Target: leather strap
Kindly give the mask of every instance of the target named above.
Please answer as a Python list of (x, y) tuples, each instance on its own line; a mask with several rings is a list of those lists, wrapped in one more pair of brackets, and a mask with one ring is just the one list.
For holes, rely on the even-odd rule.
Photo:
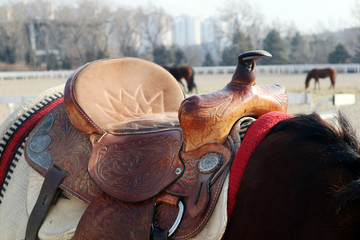
[(52, 205), (56, 199), (60, 190), (59, 185), (67, 175), (64, 171), (54, 166), (49, 169), (49, 170), (45, 177), (45, 179), (40, 192), (37, 200), (28, 220), (26, 232), (25, 240), (33, 240), (38, 239), (37, 235), (40, 228)]

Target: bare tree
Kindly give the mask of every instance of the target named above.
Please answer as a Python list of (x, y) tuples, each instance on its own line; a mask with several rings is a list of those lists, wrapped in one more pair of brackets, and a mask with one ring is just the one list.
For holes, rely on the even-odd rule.
[(26, 11), (22, 3), (15, 3), (17, 4), (5, 5), (1, 6), (0, 11), (0, 54), (4, 59), (0, 60), (10, 63), (14, 63), (19, 60), (23, 60), (25, 55), (26, 50), (29, 46), (29, 42), (26, 33), (26, 25), (28, 21)]
[[(109, 21), (110, 11), (109, 7), (98, 0), (89, 1), (87, 0), (81, 0), (80, 4), (78, 9), (82, 9), (81, 18), (88, 19), (86, 27), (86, 35), (88, 36), (89, 42), (87, 48), (87, 52), (91, 51), (90, 52), (95, 55), (90, 57), (94, 59), (86, 59), (87, 61), (105, 57), (107, 55), (108, 41), (108, 37), (110, 28), (107, 26), (110, 26)], [(91, 18), (89, 18), (89, 13), (91, 13)]]
[(87, 20), (79, 16), (76, 12), (74, 8), (68, 6), (64, 6), (57, 10), (57, 18), (59, 22), (59, 30), (62, 37), (62, 47), (63, 53), (71, 59), (72, 64), (76, 65), (80, 65), (80, 64), (85, 62), (84, 52), (82, 48), (82, 38), (84, 38), (86, 34), (86, 30)]
[(58, 64), (60, 56), (59, 55), (59, 48), (57, 47), (56, 34), (56, 25), (54, 20), (55, 16), (54, 3), (48, 0), (34, 0), (25, 5), (28, 14), (29, 20), (28, 22), (29, 28), (32, 28), (34, 32), (34, 39), (31, 39), (32, 48), (36, 51), (37, 58), (40, 58), (43, 63), (46, 63), (41, 67), (49, 69), (55, 69), (59, 67)]
[[(360, 62), (360, 33), (359, 29), (356, 33), (357, 35), (356, 37), (352, 37), (349, 39), (347, 39), (347, 42), (350, 42), (350, 48), (352, 52), (354, 62)], [(358, 24), (356, 25), (360, 25), (360, 0), (355, 0), (354, 5), (352, 8), (352, 13), (356, 23)]]
[[(261, 34), (264, 26), (263, 22), (263, 18), (261, 14), (256, 11), (247, 0), (227, 0), (224, 4), (224, 8), (220, 9), (221, 13), (220, 15), (223, 20), (227, 22), (234, 27), (231, 28), (234, 30), (236, 25), (237, 23), (240, 31), (251, 38), (255, 46), (258, 46), (261, 42), (264, 36)], [(233, 31), (230, 31), (229, 39), (232, 39)]]
[(83, 1), (78, 1), (78, 7), (74, 8), (70, 6), (62, 6), (57, 9), (56, 18), (58, 25), (58, 29), (61, 41), (61, 47), (64, 57), (66, 56), (70, 58), (73, 65), (81, 65), (87, 62), (106, 55), (107, 50), (108, 34), (107, 29), (110, 12), (107, 6), (101, 4), (97, 1)]
[(329, 32), (326, 32), (322, 34), (314, 34), (310, 40), (309, 43), (310, 57), (309, 55), (310, 63), (327, 63), (328, 61), (328, 56), (331, 51), (335, 48), (336, 44), (336, 39), (335, 39), (333, 34)]
[(138, 24), (139, 32), (142, 42), (144, 42), (145, 46), (150, 47), (151, 50), (155, 49), (157, 45), (162, 45), (166, 39), (164, 39), (169, 31), (170, 30), (171, 18), (162, 8), (158, 8), (153, 5), (149, 4), (145, 7), (141, 7), (137, 9), (136, 14)]
[(352, 8), (352, 13), (355, 19), (359, 24), (360, 22), (360, 0), (355, 0), (354, 3), (353, 7)]
[(225, 46), (227, 46), (229, 41), (227, 39), (227, 28), (228, 24), (227, 23), (216, 18), (209, 18), (203, 23), (206, 27), (207, 32), (203, 33), (205, 38), (202, 42), (201, 46), (204, 48), (205, 52), (211, 53), (212, 57), (214, 57), (216, 62), (218, 63), (221, 59), (221, 54)]
[(289, 62), (295, 64), (304, 64), (309, 63), (309, 54), (307, 41), (304, 38), (299, 32), (296, 32), (293, 36), (289, 36), (285, 39), (288, 45), (288, 51)]
[(121, 56), (130, 56), (134, 57), (138, 55), (137, 50), (140, 44), (140, 37), (139, 32), (137, 27), (138, 23), (136, 20), (136, 14), (133, 10), (126, 8), (119, 8), (114, 12), (112, 22), (112, 32), (115, 37), (116, 45), (119, 45), (120, 53)]

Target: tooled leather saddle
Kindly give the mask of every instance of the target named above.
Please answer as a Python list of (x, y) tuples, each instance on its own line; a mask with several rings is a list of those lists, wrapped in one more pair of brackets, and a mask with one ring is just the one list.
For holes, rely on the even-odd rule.
[(228, 173), (236, 150), (228, 136), (235, 122), (243, 116), (258, 117), (270, 111), (287, 111), (287, 98), (284, 88), (278, 85), (255, 86), (254, 68), (256, 59), (270, 55), (264, 51), (252, 51), (241, 54), (238, 58), (238, 64), (231, 82), (221, 90), (207, 94), (191, 96), (185, 99), (182, 90), (176, 81), (166, 70), (155, 64), (144, 60), (133, 58), (124, 58), (95, 61), (81, 67), (68, 79), (64, 92), (64, 102), (53, 109), (42, 119), (30, 134), (25, 147), (25, 154), (28, 164), (46, 178), (37, 201), (29, 219), (26, 235), (26, 239), (36, 239), (38, 230), (52, 203), (59, 196), (59, 189), (66, 191), (89, 204), (78, 225), (73, 239), (186, 239), (194, 236), (204, 227), (214, 208), (224, 181)]

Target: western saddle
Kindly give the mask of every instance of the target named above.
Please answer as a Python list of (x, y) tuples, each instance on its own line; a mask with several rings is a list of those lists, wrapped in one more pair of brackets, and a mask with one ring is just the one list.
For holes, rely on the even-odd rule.
[(78, 225), (73, 239), (185, 239), (194, 236), (204, 227), (214, 208), (225, 178), (228, 174), (233, 156), (236, 151), (231, 140), (228, 136), (235, 123), (244, 116), (258, 117), (270, 111), (287, 111), (287, 99), (284, 87), (277, 85), (255, 86), (255, 60), (271, 54), (264, 51), (251, 51), (239, 55), (237, 67), (230, 83), (221, 90), (206, 94), (193, 96), (186, 98), (176, 80), (164, 69), (153, 63), (135, 58), (126, 58), (102, 60), (89, 63), (77, 69), (67, 81), (64, 92), (64, 102), (53, 109), (41, 120), (31, 133), (25, 146), (26, 158), (29, 165), (46, 178), (37, 201), (29, 219), (25, 239), (36, 239), (38, 231), (54, 199), (58, 197), (62, 189), (89, 204)]

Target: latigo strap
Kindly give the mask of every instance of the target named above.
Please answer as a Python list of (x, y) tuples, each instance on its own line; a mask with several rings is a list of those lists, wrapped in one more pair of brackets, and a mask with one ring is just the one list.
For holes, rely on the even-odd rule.
[(37, 235), (42, 223), (51, 207), (55, 202), (61, 191), (60, 187), (59, 189), (60, 184), (66, 176), (67, 174), (63, 171), (56, 167), (51, 167), (47, 173), (39, 195), (34, 207), (29, 217), (26, 231), (26, 235), (25, 240), (33, 240), (38, 239)]

